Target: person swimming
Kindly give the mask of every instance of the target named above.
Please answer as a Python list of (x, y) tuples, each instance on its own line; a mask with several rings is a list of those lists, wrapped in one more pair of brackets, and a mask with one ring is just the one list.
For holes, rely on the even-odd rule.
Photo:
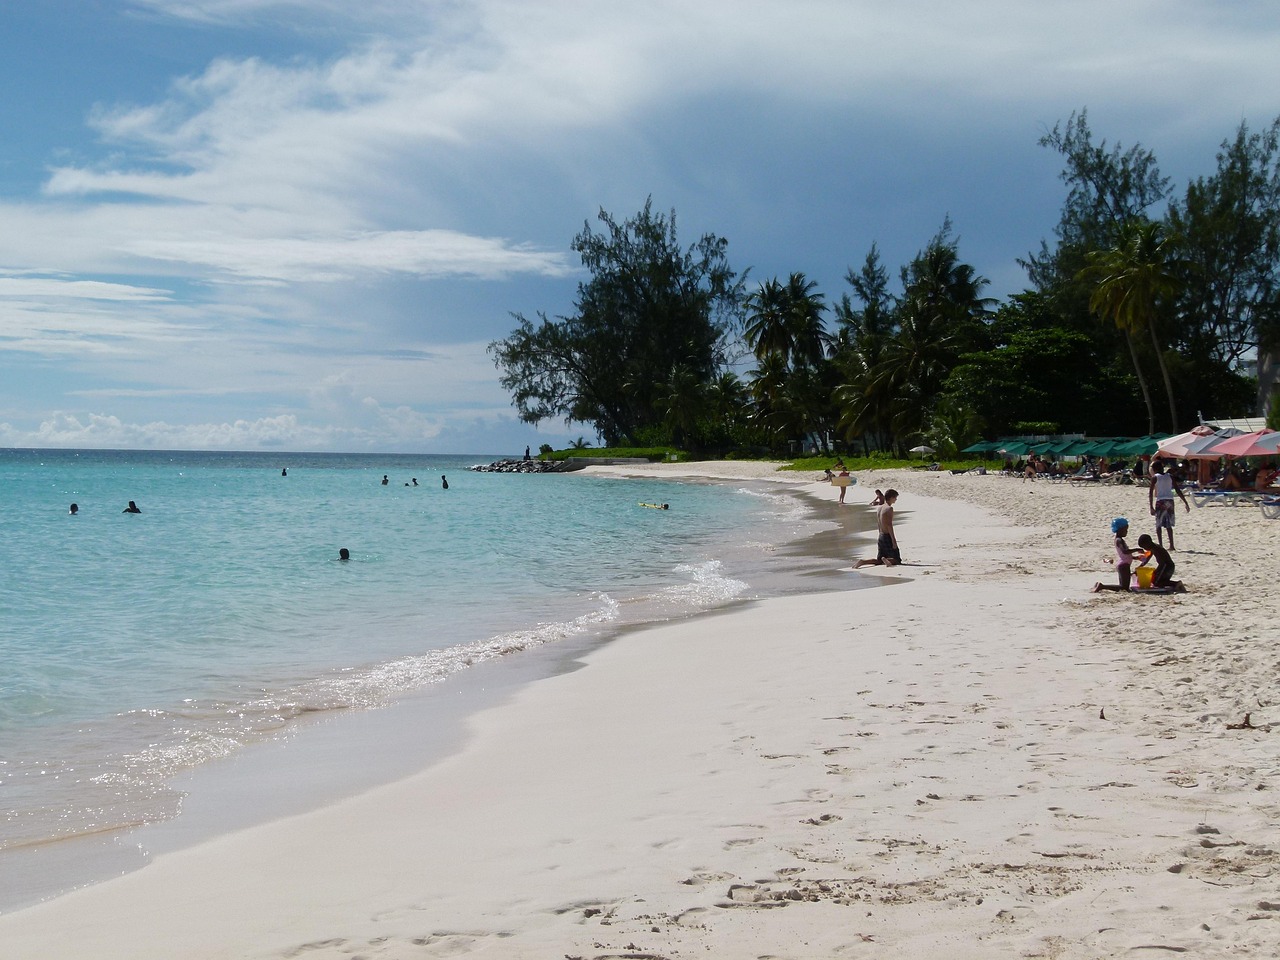
[(74, 516), (78, 514), (78, 504), (74, 502), (70, 504), (69, 510), (69, 514)]
[(126, 513), (139, 514), (142, 512), (133, 500), (130, 500), (127, 507), (121, 512)]
[(339, 561), (350, 561), (350, 554), (349, 549), (344, 547), (339, 549)]

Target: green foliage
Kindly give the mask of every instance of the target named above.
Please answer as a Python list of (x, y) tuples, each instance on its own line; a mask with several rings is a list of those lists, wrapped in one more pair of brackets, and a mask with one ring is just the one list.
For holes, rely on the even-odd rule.
[(685, 461), (691, 458), (686, 452), (672, 447), (608, 447), (595, 449), (571, 447), (563, 450), (549, 452), (544, 459), (559, 461), (576, 458), (626, 458), (633, 459), (644, 458), (655, 462), (673, 460)]
[(1061, 430), (1060, 424), (1050, 421), (1020, 421), (1012, 425), (1011, 433), (1023, 436), (1045, 436), (1058, 434)]
[[(852, 473), (896, 469), (917, 469), (937, 462), (940, 470), (967, 470), (982, 466), (992, 469), (993, 460), (966, 459), (962, 458), (944, 459), (928, 456), (923, 461), (918, 457), (909, 458), (897, 457), (887, 453), (879, 453), (868, 456), (851, 456), (842, 458), (846, 468)], [(795, 459), (781, 465), (781, 470), (789, 471), (822, 473), (825, 469), (833, 469), (837, 458), (821, 456)]]
[[(988, 282), (962, 260), (948, 220), (911, 261), (890, 274), (873, 243), (861, 267), (846, 274), (849, 292), (831, 303), (832, 326), (825, 324), (829, 301), (801, 271), (766, 281), (748, 297), (726, 260), (726, 242), (710, 233), (684, 251), (677, 244), (674, 216), (655, 215), (648, 201), (637, 216), (620, 224), (601, 210), (598, 233), (588, 224), (572, 243), (588, 272), (569, 317), (515, 316), (517, 329), (489, 347), (522, 420), (558, 418), (592, 427), (608, 450), (689, 450), (700, 456), (779, 458), (804, 450), (860, 452), (862, 469), (921, 463), (904, 452), (923, 439), (944, 458), (982, 436), (1077, 431), (1097, 436), (1154, 433), (1158, 417), (1151, 396), (1162, 388), (1172, 430), (1191, 422), (1199, 410), (1240, 412), (1265, 407), (1277, 419), (1273, 389), (1280, 353), (1280, 118), (1256, 135), (1244, 124), (1222, 146), (1215, 174), (1193, 181), (1159, 221), (1155, 209), (1171, 192), (1151, 150), (1096, 141), (1083, 110), (1058, 125), (1039, 142), (1060, 155), (1066, 195), (1052, 241), (1024, 260), (1031, 288), (1011, 294), (996, 310), (983, 294)], [(728, 370), (749, 348), (756, 367), (741, 378)], [(1258, 357), (1258, 380), (1248, 367)]]
[(1148, 433), (1155, 433), (1155, 414), (1132, 337), (1150, 334), (1154, 355), (1164, 382), (1170, 415), (1169, 430), (1176, 433), (1178, 420), (1175, 395), (1156, 328), (1159, 309), (1180, 293), (1181, 281), (1175, 272), (1174, 257), (1160, 224), (1135, 219), (1121, 225), (1113, 245), (1086, 253), (1086, 265), (1076, 277), (1093, 285), (1088, 307), (1099, 317), (1113, 322), (1125, 335), (1149, 412)]
[(619, 224), (603, 209), (597, 216), (604, 229), (596, 234), (588, 223), (571, 244), (592, 277), (579, 285), (573, 315), (551, 319), (539, 312), (537, 325), (519, 313), (513, 315), (518, 327), (506, 338), (488, 346), (522, 421), (533, 423), (560, 417), (567, 423), (587, 423), (608, 443), (615, 443), (639, 429), (671, 418), (670, 381), (678, 373), (704, 385), (717, 376), (723, 363), (726, 339), (739, 324), (742, 285), (726, 260), (727, 241), (708, 233), (683, 252), (676, 236), (675, 214), (655, 214), (649, 200), (636, 216)]
[[(955, 416), (945, 417), (937, 410), (944, 383), (963, 353), (986, 346), (988, 311), (992, 302), (980, 295), (988, 281), (959, 259), (957, 242), (952, 239), (949, 219), (929, 243), (901, 272), (903, 296), (892, 299), (887, 294), (887, 279), (874, 246), (860, 274), (846, 276), (862, 303), (862, 310), (856, 310), (846, 296), (837, 312), (842, 325), (835, 362), (844, 379), (832, 391), (843, 409), (837, 424), (848, 441), (861, 437), (865, 444), (895, 447), (900, 451), (931, 428), (931, 416), (957, 424)], [(961, 433), (972, 432), (975, 425), (970, 423)]]

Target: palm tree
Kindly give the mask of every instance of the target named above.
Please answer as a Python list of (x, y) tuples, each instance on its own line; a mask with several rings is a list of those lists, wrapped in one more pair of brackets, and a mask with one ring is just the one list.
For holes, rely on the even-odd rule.
[(826, 356), (831, 339), (824, 326), (822, 316), (826, 309), (824, 296), (816, 292), (817, 282), (807, 280), (803, 273), (792, 273), (784, 290), (784, 304), (792, 368), (817, 367)]
[(750, 387), (754, 419), (771, 439), (771, 445), (785, 429), (788, 416), (786, 386), (789, 372), (782, 354), (768, 353), (761, 359), (757, 368), (749, 373), (752, 379)]
[(686, 364), (676, 364), (660, 390), (660, 409), (665, 423), (671, 431), (673, 444), (680, 447), (696, 445), (699, 422), (706, 410), (706, 388), (694, 370)]
[(1166, 391), (1172, 427), (1176, 432), (1178, 422), (1175, 397), (1155, 325), (1161, 304), (1174, 296), (1181, 286), (1175, 272), (1170, 240), (1163, 236), (1160, 224), (1148, 221), (1133, 221), (1123, 226), (1115, 245), (1109, 249), (1093, 251), (1086, 255), (1087, 266), (1079, 272), (1078, 278), (1096, 283), (1089, 302), (1089, 309), (1101, 318), (1110, 319), (1124, 333), (1148, 409), (1150, 432), (1155, 433), (1154, 411), (1132, 338), (1144, 329), (1149, 333)]
[(768, 356), (775, 354), (786, 360), (791, 356), (792, 340), (784, 288), (776, 278), (767, 281), (747, 299), (748, 315), (744, 335), (757, 360), (762, 361)]
[(902, 273), (904, 293), (898, 309), (898, 329), (884, 345), (881, 358), (869, 372), (869, 388), (890, 398), (891, 418), (895, 447), (910, 435), (920, 435), (945, 380), (961, 353), (979, 348), (985, 335), (984, 321), (992, 301), (981, 296), (981, 290), (989, 282), (959, 260), (955, 242), (949, 239), (950, 224), (945, 222), (942, 230)]
[(853, 299), (846, 293), (836, 308), (839, 330), (834, 342), (833, 361), (838, 371), (839, 383), (834, 387), (833, 398), (840, 412), (836, 425), (848, 442), (861, 438), (866, 452), (870, 452), (870, 443), (881, 446), (889, 441), (889, 410), (892, 398), (891, 390), (874, 385), (872, 373), (884, 358), (885, 346), (896, 332), (897, 302), (888, 291), (889, 274), (881, 263), (877, 247), (873, 245), (860, 271), (848, 270), (846, 278), (861, 305), (856, 309)]
[(822, 316), (826, 309), (823, 295), (816, 292), (817, 282), (808, 280), (803, 273), (792, 273), (785, 286), (775, 278), (767, 281), (748, 298), (748, 321), (744, 334), (758, 361), (771, 354), (780, 355), (792, 370), (816, 366), (824, 359), (831, 339), (824, 326)]

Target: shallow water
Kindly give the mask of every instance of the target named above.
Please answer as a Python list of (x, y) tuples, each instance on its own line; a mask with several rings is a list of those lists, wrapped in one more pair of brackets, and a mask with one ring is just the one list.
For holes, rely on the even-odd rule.
[[(0, 451), (0, 481), (7, 507), (0, 524), (0, 851), (173, 817), (182, 798), (171, 784), (175, 775), (291, 728), (304, 718), (385, 704), (483, 661), (566, 638), (598, 634), (624, 624), (685, 615), (759, 593), (775, 545), (813, 529), (794, 499), (747, 487), (578, 476), (482, 474), (464, 468), (492, 457), (387, 456), (80, 451)], [(670, 511), (641, 508), (639, 502), (670, 502)], [(336, 559), (343, 546), (352, 551), (349, 563)], [(121, 512), (134, 499), (142, 513)]]

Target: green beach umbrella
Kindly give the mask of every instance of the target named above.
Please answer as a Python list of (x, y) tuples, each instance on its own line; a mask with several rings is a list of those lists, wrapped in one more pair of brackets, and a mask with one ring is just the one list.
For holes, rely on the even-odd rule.
[(1015, 456), (1022, 456), (1031, 451), (1030, 446), (1024, 442), (1019, 440), (1011, 440), (1000, 443), (996, 450), (997, 452)]
[(1067, 442), (1060, 451), (1060, 455), (1067, 456), (1080, 456), (1085, 451), (1094, 445), (1095, 441), (1091, 439), (1084, 438), (1080, 438)]

